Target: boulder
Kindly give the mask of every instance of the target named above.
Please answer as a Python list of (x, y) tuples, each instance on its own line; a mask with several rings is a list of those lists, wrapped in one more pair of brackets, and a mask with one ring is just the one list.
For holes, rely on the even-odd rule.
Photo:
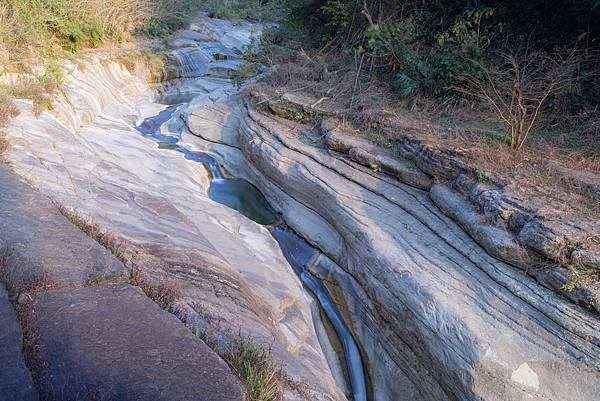
[(75, 289), (67, 288), (35, 295), (32, 305), (31, 329), (35, 334), (37, 345), (35, 358), (44, 368), (38, 372), (42, 398), (46, 400), (93, 399), (128, 400), (153, 400), (244, 401), (246, 397), (243, 386), (227, 364), (174, 316), (163, 310), (138, 288), (125, 284), (120, 285), (89, 287)]

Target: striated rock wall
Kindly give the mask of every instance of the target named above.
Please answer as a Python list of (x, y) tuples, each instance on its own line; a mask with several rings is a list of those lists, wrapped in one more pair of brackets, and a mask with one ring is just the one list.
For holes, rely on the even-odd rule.
[[(348, 155), (351, 160), (391, 176), (408, 185), (431, 192), (431, 198), (441, 210), (458, 222), (463, 229), (491, 255), (526, 271), (540, 283), (590, 310), (600, 313), (600, 283), (597, 278), (600, 264), (600, 224), (597, 219), (564, 213), (560, 210), (542, 205), (531, 196), (524, 196), (517, 188), (502, 182), (502, 178), (478, 177), (478, 171), (460, 160), (453, 151), (428, 145), (411, 135), (391, 135), (398, 138), (394, 143), (394, 155), (342, 125), (333, 112), (321, 108), (314, 100), (291, 94), (283, 94), (280, 99), (270, 99), (258, 88), (253, 88), (250, 94), (263, 109), (278, 116), (292, 119), (299, 114), (322, 118), (321, 131), (328, 149)], [(563, 180), (568, 178), (587, 191), (591, 199), (598, 198), (596, 178), (588, 176), (583, 177), (572, 172), (556, 172)]]
[[(343, 305), (361, 344), (370, 375), (374, 400), (595, 400), (600, 390), (600, 322), (595, 316), (537, 283), (524, 272), (498, 259), (513, 255), (514, 248), (528, 258), (529, 251), (520, 249), (512, 238), (496, 227), (482, 224), (478, 215), (462, 207), (463, 196), (436, 183), (428, 193), (425, 179), (418, 185), (409, 185), (378, 171), (362, 165), (356, 155), (333, 152), (297, 124), (256, 111), (251, 105), (239, 116), (239, 102), (227, 104), (205, 105), (192, 109), (186, 122), (192, 133), (214, 143), (208, 146), (234, 174), (243, 176), (255, 183), (282, 214), (290, 226), (324, 252), (334, 263), (320, 263), (312, 269), (328, 283)], [(228, 108), (232, 123), (197, 127), (197, 121), (211, 121), (210, 114), (225, 115)], [(484, 232), (490, 243), (481, 245), (470, 235)], [(356, 145), (335, 150), (352, 150)]]

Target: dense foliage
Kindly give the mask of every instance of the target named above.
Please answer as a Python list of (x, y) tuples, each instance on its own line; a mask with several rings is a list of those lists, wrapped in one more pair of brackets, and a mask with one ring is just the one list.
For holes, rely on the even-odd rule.
[[(315, 0), (306, 3), (294, 12), (295, 17), (301, 15), (307, 25), (314, 45), (342, 48), (363, 63), (363, 67), (392, 81), (399, 94), (406, 97), (417, 92), (438, 98), (456, 95), (456, 88), (464, 84), (465, 75), (481, 73), (475, 62), (487, 64), (494, 62), (502, 52), (521, 53), (536, 51), (550, 52), (574, 47), (587, 51), (594, 51), (600, 46), (600, 0), (531, 1), (463, 0), (435, 1), (387, 0)], [(590, 86), (580, 90), (599, 90)], [(599, 93), (581, 93), (589, 97)]]
[(0, 64), (26, 63), (27, 59), (33, 56), (40, 56), (53, 59), (61, 49), (70, 52), (74, 52), (82, 48), (95, 48), (106, 42), (121, 43), (134, 33), (142, 31), (154, 36), (160, 35), (181, 26), (192, 11), (194, 0), (16, 0), (0, 0), (0, 51), (3, 55)]

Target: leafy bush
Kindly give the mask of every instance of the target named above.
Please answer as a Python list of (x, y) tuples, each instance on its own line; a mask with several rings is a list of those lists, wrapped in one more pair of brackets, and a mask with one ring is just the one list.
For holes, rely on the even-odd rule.
[[(481, 91), (477, 84), (488, 80), (485, 72), (504, 69), (505, 61), (501, 54), (537, 53), (537, 62), (550, 59), (560, 49), (585, 49), (587, 59), (580, 62), (565, 81), (571, 83), (562, 91), (553, 91), (544, 101), (539, 113), (561, 115), (564, 125), (569, 117), (597, 109), (600, 92), (599, 66), (600, 40), (600, 3), (596, 0), (583, 1), (569, 0), (550, 2), (534, 1), (530, 2), (490, 0), (479, 1), (457, 0), (425, 2), (406, 0), (310, 0), (300, 4), (293, 12), (294, 17), (303, 18), (312, 45), (330, 54), (345, 55), (347, 65), (351, 67), (354, 83), (369, 79), (381, 83), (389, 83), (389, 88), (411, 108), (422, 98), (432, 99), (440, 105), (451, 106), (459, 103), (474, 104), (483, 98), (474, 94)], [(539, 125), (540, 119), (533, 119), (534, 125)]]

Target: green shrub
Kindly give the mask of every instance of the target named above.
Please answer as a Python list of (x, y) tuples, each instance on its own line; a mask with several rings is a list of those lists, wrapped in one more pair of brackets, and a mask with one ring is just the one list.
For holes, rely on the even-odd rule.
[(83, 2), (76, 0), (3, 0), (0, 4), (0, 40), (9, 53), (9, 63), (21, 63), (35, 56), (57, 55), (57, 47), (69, 52), (75, 52), (83, 48), (95, 48), (106, 42), (121, 43), (136, 32), (148, 33), (152, 36), (162, 36), (171, 31), (182, 27), (195, 10), (198, 2), (191, 0), (91, 0)]
[[(570, 46), (585, 39), (588, 53), (600, 50), (600, 25), (595, 23), (600, 17), (600, 10), (595, 1), (581, 2), (566, 0), (555, 2), (533, 2), (488, 0), (479, 2), (456, 0), (441, 2), (417, 2), (406, 0), (314, 0), (300, 3), (292, 14), (304, 24), (314, 47), (341, 50), (338, 54), (347, 54), (347, 64), (354, 64), (355, 75), (363, 77), (367, 71), (370, 77), (389, 84), (401, 98), (414, 99), (418, 96), (433, 98), (444, 104), (475, 100), (455, 88), (469, 85), (473, 77), (482, 73), (477, 64), (487, 66), (501, 61), (497, 55), (522, 50), (551, 52), (558, 47)], [(554, 103), (572, 114), (596, 107), (599, 89), (597, 58), (579, 71), (578, 86)]]

